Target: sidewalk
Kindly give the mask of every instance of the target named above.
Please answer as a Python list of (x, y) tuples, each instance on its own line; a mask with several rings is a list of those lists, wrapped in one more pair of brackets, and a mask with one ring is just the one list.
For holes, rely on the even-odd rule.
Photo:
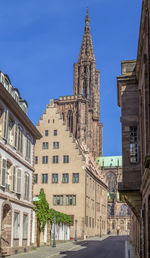
[[(108, 235), (102, 237), (101, 238), (99, 237), (88, 238), (88, 239), (75, 242), (76, 241), (70, 241), (63, 243), (58, 243), (56, 247), (46, 246), (41, 247), (37, 248), (36, 249), (26, 253), (22, 253), (15, 255), (10, 256), (8, 257), (17, 258), (43, 258), (60, 257), (60, 253), (71, 250), (80, 250), (84, 248), (85, 248), (84, 245), (88, 240), (94, 240), (101, 241), (110, 236)], [(61, 257), (63, 257), (63, 254), (61, 254)]]
[(125, 242), (125, 258), (134, 258), (138, 257), (135, 255), (135, 251), (133, 246), (131, 242), (129, 241), (131, 240), (129, 240)]

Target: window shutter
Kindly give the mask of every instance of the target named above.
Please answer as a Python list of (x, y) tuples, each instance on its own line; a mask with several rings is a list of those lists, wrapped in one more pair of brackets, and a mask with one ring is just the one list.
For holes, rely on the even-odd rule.
[(18, 169), (17, 172), (17, 193), (20, 193), (21, 191), (21, 169)]
[(2, 183), (2, 158), (0, 156), (0, 186)]
[(14, 145), (17, 149), (17, 140), (18, 132), (18, 128), (16, 124), (15, 125), (15, 130), (14, 141)]
[(2, 186), (5, 186), (6, 172), (6, 166), (7, 164), (5, 159), (3, 159), (2, 162), (2, 184), (1, 182)]
[(3, 124), (3, 136), (6, 140), (7, 139), (8, 127), (8, 111), (6, 111), (5, 113), (4, 111)]
[(29, 175), (27, 175), (27, 200), (29, 200), (29, 191), (30, 193), (29, 188), (29, 183), (30, 181), (29, 182), (29, 178), (30, 180)]
[(12, 180), (12, 191), (14, 191), (15, 193), (16, 189), (16, 167), (13, 167), (13, 171)]

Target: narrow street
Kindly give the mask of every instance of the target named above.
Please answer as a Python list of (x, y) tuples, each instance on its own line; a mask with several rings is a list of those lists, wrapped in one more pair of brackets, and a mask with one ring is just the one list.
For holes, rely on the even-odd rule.
[(98, 238), (96, 238), (89, 240), (79, 242), (76, 244), (71, 242), (67, 242), (62, 244), (58, 244), (56, 248), (48, 247), (42, 247), (28, 253), (26, 253), (10, 256), (13, 258), (47, 258), (56, 257), (54, 258), (68, 257), (93, 258), (125, 258), (129, 257), (125, 255), (126, 251), (125, 250), (125, 243), (128, 239), (128, 237), (126, 236), (109, 236), (109, 237), (103, 240)]

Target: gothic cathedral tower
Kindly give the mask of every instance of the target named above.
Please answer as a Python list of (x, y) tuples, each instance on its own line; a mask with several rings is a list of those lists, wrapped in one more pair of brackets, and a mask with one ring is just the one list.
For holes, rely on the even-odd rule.
[(60, 100), (54, 100), (60, 110), (64, 120), (67, 124), (68, 128), (73, 135), (80, 143), (85, 143), (94, 157), (101, 156), (102, 154), (102, 131), (103, 127), (100, 123), (100, 91), (99, 87), (100, 83), (100, 71), (96, 69), (95, 55), (94, 54), (92, 40), (90, 32), (88, 9), (85, 20), (85, 26), (83, 38), (79, 55), (78, 62), (74, 64), (74, 72), (73, 91), (73, 95), (69, 96), (60, 97)]

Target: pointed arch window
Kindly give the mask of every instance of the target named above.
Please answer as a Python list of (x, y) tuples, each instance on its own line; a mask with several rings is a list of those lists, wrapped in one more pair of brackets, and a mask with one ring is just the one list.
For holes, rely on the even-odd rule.
[(73, 133), (73, 114), (72, 110), (69, 110), (68, 113), (68, 126), (71, 133)]

